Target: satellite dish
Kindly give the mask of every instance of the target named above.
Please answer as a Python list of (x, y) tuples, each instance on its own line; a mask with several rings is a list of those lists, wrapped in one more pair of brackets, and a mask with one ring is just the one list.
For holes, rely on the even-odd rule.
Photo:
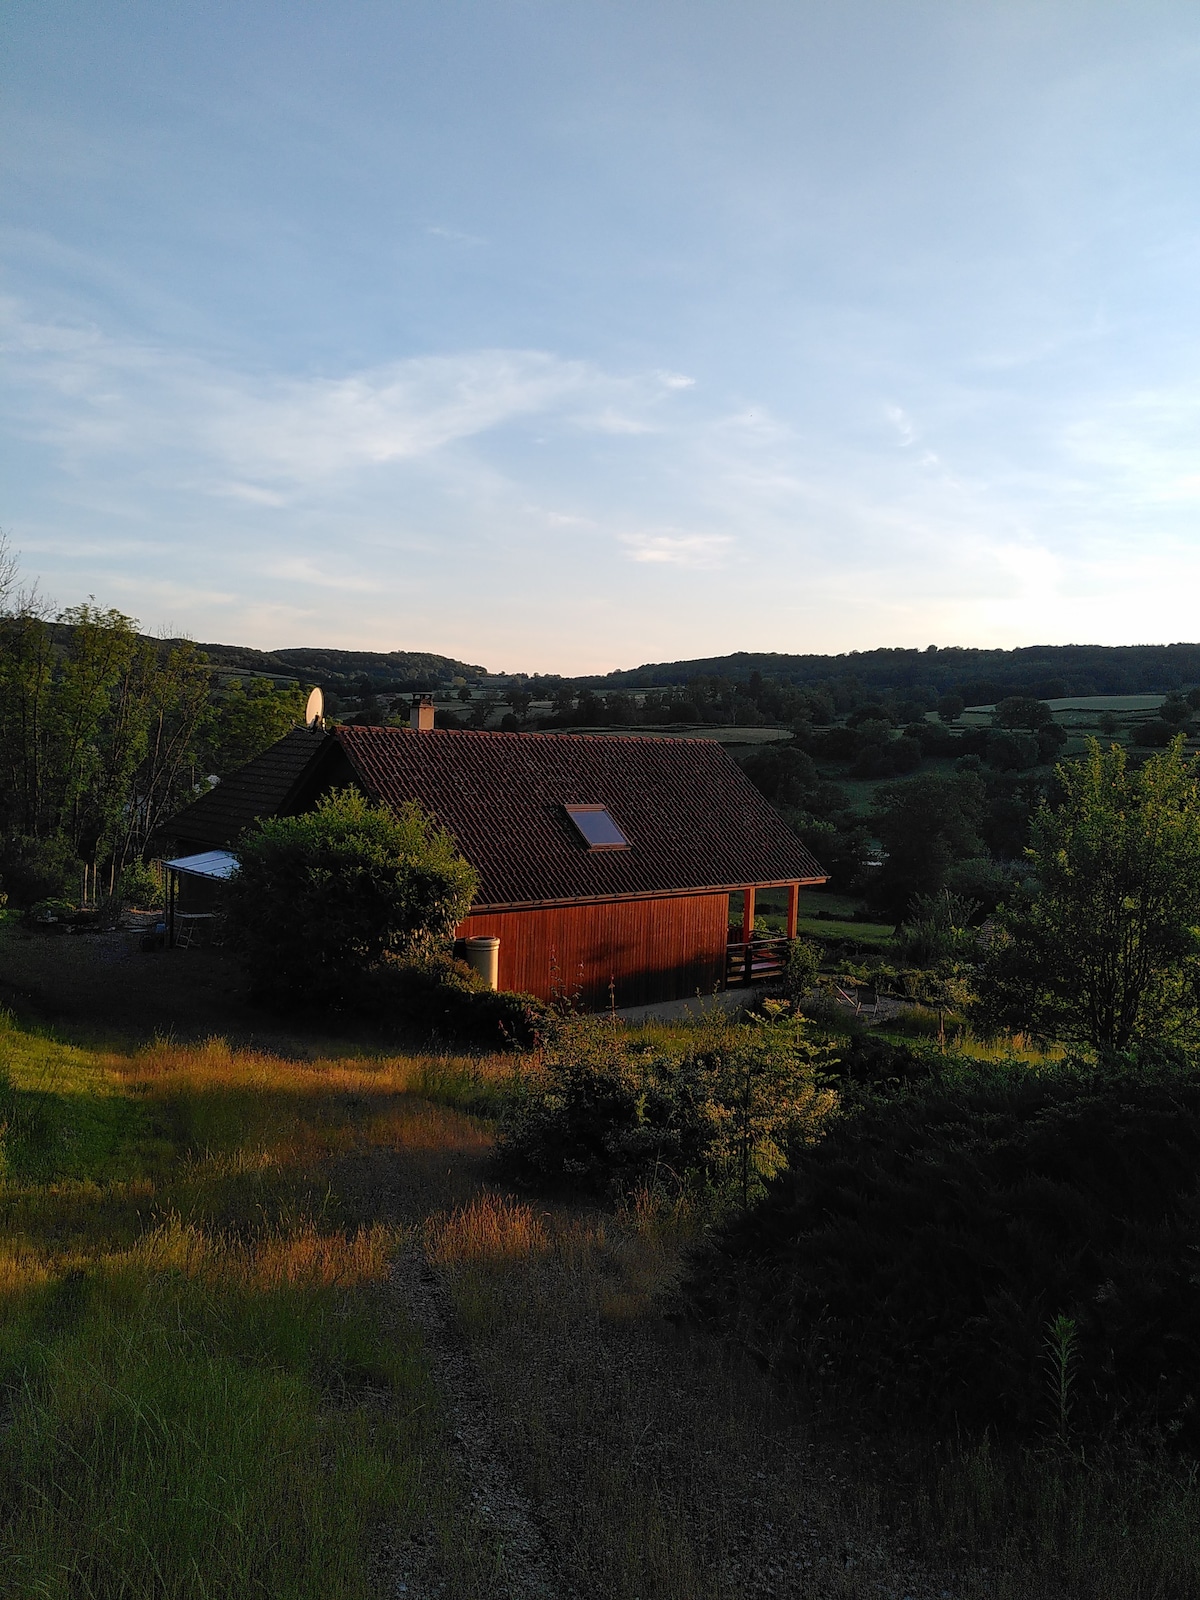
[(324, 709), (323, 693), (320, 687), (314, 687), (308, 697), (305, 712), (305, 724), (310, 728), (317, 726), (322, 721)]

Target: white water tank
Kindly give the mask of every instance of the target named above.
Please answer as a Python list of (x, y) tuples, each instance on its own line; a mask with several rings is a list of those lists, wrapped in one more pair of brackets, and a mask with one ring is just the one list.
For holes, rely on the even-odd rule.
[(477, 936), (466, 939), (466, 961), (484, 980), (488, 988), (494, 990), (498, 989), (498, 959), (500, 939), (494, 936)]

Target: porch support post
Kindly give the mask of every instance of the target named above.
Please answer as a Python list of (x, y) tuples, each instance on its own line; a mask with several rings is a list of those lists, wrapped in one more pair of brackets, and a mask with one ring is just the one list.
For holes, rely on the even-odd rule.
[(746, 886), (743, 891), (743, 914), (742, 919), (741, 942), (745, 944), (752, 940), (755, 911), (756, 890), (754, 886)]
[(786, 934), (789, 940), (796, 938), (796, 931), (798, 915), (798, 905), (799, 883), (792, 883), (787, 886)]

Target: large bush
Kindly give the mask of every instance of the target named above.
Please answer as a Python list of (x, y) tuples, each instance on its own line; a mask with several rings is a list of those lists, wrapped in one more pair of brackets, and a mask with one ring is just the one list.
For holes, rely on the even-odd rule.
[(546, 1021), (548, 1007), (534, 995), (489, 989), (482, 977), (466, 964), (439, 950), (410, 959), (385, 959), (365, 980), (361, 992), (364, 1009), (377, 1022), (401, 1022), (435, 1035), (450, 1043), (493, 1050), (533, 1047)]
[(687, 1294), (693, 1307), (742, 1339), (782, 1371), (845, 1385), (881, 1417), (1036, 1434), (1042, 1427), (1061, 1430), (1064, 1393), (1069, 1427), (1148, 1426), (1199, 1446), (1200, 1286), (1196, 1255), (1200, 1207), (1200, 1067), (1182, 1058), (1036, 1070), (1017, 1064), (994, 1067), (964, 1064), (896, 1096), (867, 1098), (853, 1114), (833, 1120), (824, 1139), (798, 1152), (755, 1210), (727, 1226), (698, 1258)]
[(348, 1000), (360, 994), (365, 979), (390, 956), (420, 956), (448, 938), (469, 907), (477, 884), (473, 869), (458, 855), (453, 840), (412, 805), (398, 812), (371, 804), (354, 790), (326, 796), (312, 813), (266, 820), (238, 843), (239, 868), (226, 889), (230, 939), (245, 960), (255, 991), (263, 996), (328, 1003)]
[(643, 1185), (717, 1189), (746, 1201), (783, 1162), (785, 1144), (809, 1138), (836, 1101), (817, 1076), (825, 1054), (810, 1038), (802, 1022), (735, 1024), (719, 1013), (682, 1038), (675, 1050), (631, 1042), (624, 1030), (603, 1017), (561, 1016), (550, 1020), (541, 1046), (523, 1077), (523, 1089), (502, 1130), (497, 1152), (503, 1169), (519, 1181), (537, 1186), (568, 1187), (595, 1193), (621, 1194)]
[(83, 869), (69, 840), (61, 835), (39, 838), (16, 834), (0, 842), (0, 885), (14, 908), (26, 909), (48, 898), (78, 900)]

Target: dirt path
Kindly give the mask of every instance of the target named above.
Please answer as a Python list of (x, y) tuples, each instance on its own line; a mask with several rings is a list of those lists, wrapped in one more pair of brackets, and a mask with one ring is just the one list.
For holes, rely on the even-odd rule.
[(449, 1148), (365, 1152), (338, 1162), (333, 1175), (335, 1188), (355, 1222), (387, 1221), (405, 1228), (408, 1243), (395, 1256), (389, 1288), (390, 1304), (423, 1332), (433, 1375), (445, 1408), (452, 1458), (471, 1509), (470, 1541), (480, 1558), (472, 1571), (446, 1573), (443, 1554), (426, 1537), (387, 1547), (380, 1551), (379, 1565), (384, 1593), (412, 1600), (454, 1600), (468, 1592), (496, 1600), (556, 1600), (562, 1590), (547, 1543), (526, 1494), (513, 1473), (499, 1439), (491, 1399), (463, 1333), (445, 1278), (431, 1263), (423, 1238), (431, 1220), (448, 1217), (487, 1191), (485, 1176), (489, 1142), (468, 1119), (462, 1119), (461, 1142)]
[[(466, 1488), (479, 1547), (489, 1551), (489, 1593), (497, 1600), (556, 1600), (562, 1589), (549, 1549), (529, 1501), (508, 1464), (499, 1439), (489, 1395), (462, 1334), (445, 1284), (429, 1263), (425, 1252), (415, 1243), (396, 1257), (391, 1285), (398, 1304), (425, 1335), (434, 1375), (447, 1409), (454, 1460)], [(422, 1600), (454, 1594), (437, 1567), (437, 1553), (417, 1541), (395, 1552), (394, 1593)]]
[(452, 1453), (471, 1512), (477, 1561), (471, 1572), (447, 1572), (441, 1552), (421, 1541), (388, 1550), (380, 1568), (384, 1593), (412, 1600), (883, 1600), (971, 1600), (1005, 1593), (984, 1575), (931, 1574), (898, 1545), (885, 1498), (853, 1453), (819, 1440), (783, 1404), (776, 1388), (705, 1336), (681, 1333), (663, 1317), (663, 1295), (678, 1268), (682, 1236), (649, 1219), (557, 1206), (528, 1206), (488, 1184), (485, 1134), (465, 1118), (463, 1144), (455, 1149), (378, 1151), (340, 1161), (334, 1182), (352, 1216), (401, 1224), (410, 1242), (397, 1258), (391, 1288), (394, 1307), (423, 1329), (452, 1434)]

